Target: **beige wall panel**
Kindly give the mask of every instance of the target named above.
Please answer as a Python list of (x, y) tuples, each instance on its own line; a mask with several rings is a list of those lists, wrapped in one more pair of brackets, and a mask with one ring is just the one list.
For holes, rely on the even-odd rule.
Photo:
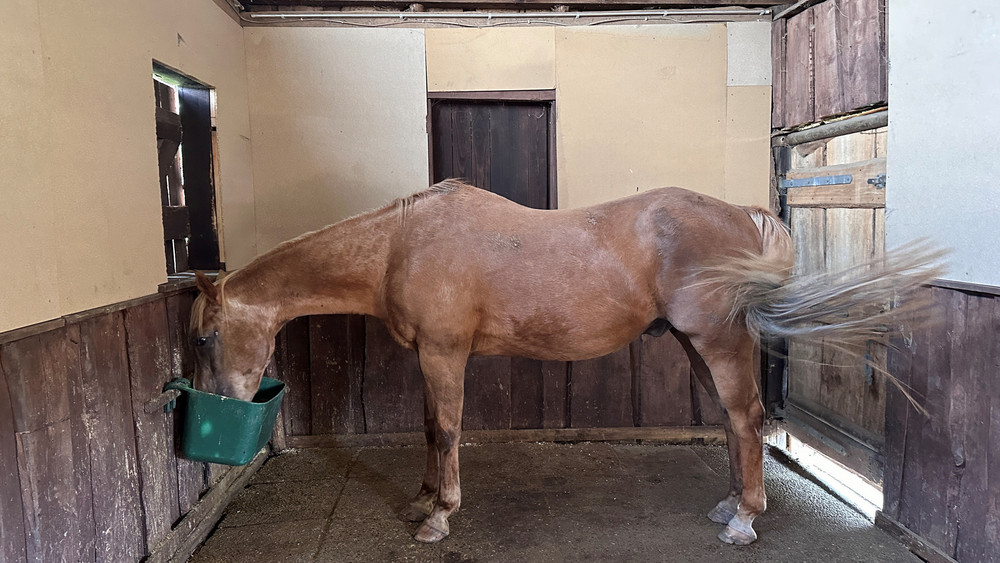
[[(0, 236), (24, 242), (0, 251), (0, 268), (11, 283), (0, 302), (0, 331), (152, 293), (166, 279), (158, 183), (151, 65), (153, 57), (214, 85), (240, 83), (238, 76), (244, 73), (242, 30), (212, 2), (189, 0), (170, 4), (142, 2), (88, 5), (86, 10), (67, 10), (58, 3), (22, 0), (7, 8), (0, 27), (2, 91), (0, 141), (6, 219), (0, 223)], [(249, 151), (246, 147), (221, 154), (222, 168), (249, 169)], [(234, 103), (233, 116), (243, 115), (243, 135), (248, 131), (246, 101)]]
[(724, 196), (727, 113), (727, 33), (725, 24), (689, 24), (681, 25), (557, 29), (556, 34), (558, 195), (560, 207), (578, 207), (620, 197), (658, 186), (679, 185), (718, 197)]
[(723, 199), (734, 204), (769, 207), (770, 157), (770, 124), (771, 86), (730, 86), (728, 90), (725, 159), (725, 189)]
[(427, 187), (428, 181), (428, 146), (426, 130), (426, 87), (423, 32), (419, 30), (364, 30), (325, 28), (247, 28), (246, 38), (253, 146), (254, 185), (257, 214), (258, 251), (264, 252), (282, 241)]
[(45, 107), (41, 97), (44, 89), (40, 27), (35, 0), (15, 0), (4, 8), (4, 17), (0, 19), (0, 143), (0, 241), (0, 275), (4, 279), (0, 296), (0, 331), (58, 316), (57, 272), (55, 262), (56, 242), (50, 232), (55, 222), (52, 197), (44, 177), (46, 126)]
[(151, 23), (144, 3), (94, 4), (83, 10), (66, 10), (59, 3), (38, 2), (44, 60), (45, 85), (43, 100), (50, 118), (44, 171), (53, 194), (57, 225), (46, 234), (58, 240), (56, 255), (60, 311), (78, 311), (154, 292), (157, 284), (165, 280), (157, 173), (150, 58), (144, 46), (144, 33)]
[(554, 59), (555, 27), (538, 27), (534, 28), (510, 28), (466, 29), (434, 28), (426, 30), (427, 84), (428, 91), (463, 91), (551, 89), (555, 87), (555, 64)]

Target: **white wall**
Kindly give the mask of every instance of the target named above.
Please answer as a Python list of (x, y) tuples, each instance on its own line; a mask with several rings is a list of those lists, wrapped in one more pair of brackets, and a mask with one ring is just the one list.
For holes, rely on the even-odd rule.
[(889, 146), (891, 154), (887, 166), (887, 244), (890, 248), (922, 236), (953, 249), (947, 278), (958, 281), (1000, 286), (1000, 136), (1000, 72), (996, 69), (1000, 58), (1000, 4), (994, 0), (971, 0), (943, 5), (909, 0), (889, 0)]

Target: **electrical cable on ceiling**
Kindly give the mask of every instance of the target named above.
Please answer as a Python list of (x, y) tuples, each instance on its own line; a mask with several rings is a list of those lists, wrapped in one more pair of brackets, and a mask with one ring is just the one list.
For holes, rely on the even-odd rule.
[[(563, 12), (341, 12), (334, 11), (249, 13), (249, 19), (240, 12), (239, 17), (248, 23), (263, 24), (304, 23), (308, 21), (364, 27), (384, 27), (403, 24), (433, 24), (463, 27), (494, 27), (514, 25), (600, 25), (612, 23), (644, 22), (709, 23), (737, 16), (763, 17), (771, 14), (771, 9), (739, 9), (735, 10), (642, 10)], [(451, 21), (458, 19), (484, 19), (485, 23), (466, 23)], [(385, 21), (366, 23), (354, 21), (361, 19)], [(682, 18), (697, 17), (701, 19), (687, 20)], [(719, 16), (720, 20), (703, 19)], [(567, 19), (574, 22), (556, 21)], [(594, 22), (593, 18), (603, 18)]]

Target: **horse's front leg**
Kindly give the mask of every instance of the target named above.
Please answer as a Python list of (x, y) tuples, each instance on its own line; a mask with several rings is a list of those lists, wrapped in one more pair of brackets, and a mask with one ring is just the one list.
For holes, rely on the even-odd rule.
[(439, 455), (436, 447), (435, 436), (435, 418), (432, 414), (430, 396), (425, 392), (424, 414), (425, 428), (425, 436), (427, 444), (426, 461), (426, 467), (423, 481), (420, 490), (414, 498), (398, 515), (401, 520), (409, 522), (421, 522), (431, 513), (438, 497), (439, 485)]
[(424, 378), (426, 407), (430, 416), (433, 436), (428, 436), (428, 442), (433, 444), (434, 452), (428, 452), (428, 473), (424, 484), (431, 477), (432, 455), (436, 454), (437, 497), (432, 509), (417, 530), (414, 537), (418, 541), (430, 543), (439, 541), (449, 534), (448, 518), (459, 506), (461, 501), (458, 448), (461, 435), (461, 427), (464, 393), (464, 374), (468, 351), (455, 352), (450, 350), (438, 350), (429, 346), (421, 346), (419, 354), (420, 365)]

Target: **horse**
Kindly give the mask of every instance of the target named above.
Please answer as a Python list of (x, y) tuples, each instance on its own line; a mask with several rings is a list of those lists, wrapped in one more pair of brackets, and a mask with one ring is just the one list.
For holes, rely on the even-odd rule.
[(724, 412), (730, 471), (729, 492), (707, 515), (725, 528), (717, 536), (726, 543), (748, 545), (758, 538), (751, 524), (766, 508), (763, 474), (762, 426), (765, 415), (751, 363), (761, 330), (779, 336), (823, 337), (838, 334), (863, 340), (884, 333), (885, 311), (857, 319), (845, 314), (861, 302), (876, 303), (926, 282), (935, 273), (923, 267), (924, 256), (883, 268), (866, 267), (850, 276), (797, 282), (790, 277), (795, 252), (786, 226), (768, 210), (731, 204), (682, 188), (658, 188), (582, 209), (533, 210), (457, 180), (445, 180), (411, 196), (281, 244), (215, 284), (199, 272), (190, 325), (196, 359), (196, 386), (206, 391), (245, 400), (252, 398), (274, 350), (275, 336), (287, 321), (305, 315), (354, 313), (378, 317), (399, 344), (417, 352), (424, 383), (426, 468), (420, 489), (398, 517), (420, 524), (413, 538), (421, 542), (437, 542), (449, 535), (449, 516), (460, 506), (459, 459), (465, 366), (470, 355), (510, 355), (542, 360), (575, 361), (612, 353), (645, 333), (670, 333), (680, 341), (700, 382)]

